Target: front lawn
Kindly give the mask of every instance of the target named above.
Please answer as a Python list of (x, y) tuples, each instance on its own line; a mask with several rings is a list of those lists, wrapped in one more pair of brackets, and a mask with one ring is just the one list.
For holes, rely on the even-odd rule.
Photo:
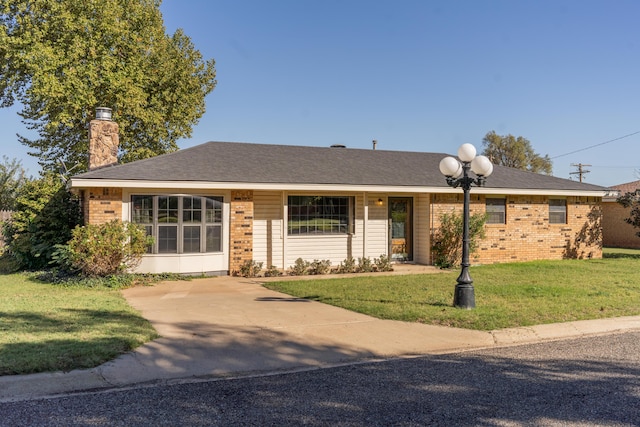
[(456, 309), (452, 305), (454, 287), (459, 270), (438, 274), (395, 276), (379, 276), (274, 282), (264, 283), (266, 287), (294, 296), (315, 300), (381, 318), (482, 330), (489, 330), (520, 326), (633, 315), (640, 315), (640, 265), (637, 252), (596, 260), (571, 260), (500, 264), (474, 267), (470, 270), (475, 285), (476, 310)]
[(89, 288), (81, 286), (67, 286), (42, 283), (25, 274), (0, 274), (0, 375), (20, 374), (94, 367), (157, 337), (156, 333), (151, 324), (131, 308), (118, 290), (103, 288)]

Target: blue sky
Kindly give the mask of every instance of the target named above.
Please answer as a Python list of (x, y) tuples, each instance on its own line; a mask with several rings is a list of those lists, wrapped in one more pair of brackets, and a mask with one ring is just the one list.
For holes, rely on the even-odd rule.
[[(378, 149), (456, 153), (458, 146), (468, 141), (481, 150), (481, 140), (488, 131), (526, 137), (538, 153), (552, 156), (555, 176), (569, 178), (577, 163), (590, 164), (585, 182), (607, 186), (640, 179), (640, 65), (640, 1), (608, 1), (537, 1), (321, 0), (164, 0), (161, 8), (168, 33), (182, 27), (205, 57), (216, 59), (218, 87), (207, 97), (207, 112), (195, 127), (191, 138), (179, 141), (181, 149), (211, 140), (318, 146), (342, 144), (352, 148), (371, 148), (373, 138), (378, 141)], [(16, 140), (15, 133), (27, 133), (14, 109), (0, 109), (0, 139), (6, 155), (19, 158), (32, 174), (38, 171), (36, 162)]]

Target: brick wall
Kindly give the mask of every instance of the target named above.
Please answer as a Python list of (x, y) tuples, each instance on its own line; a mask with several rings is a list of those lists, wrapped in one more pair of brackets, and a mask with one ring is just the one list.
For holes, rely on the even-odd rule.
[(122, 219), (122, 188), (110, 188), (104, 187), (102, 188), (93, 188), (89, 190), (83, 190), (82, 199), (82, 205), (85, 224), (100, 224), (109, 222), (115, 219)]
[(246, 261), (253, 259), (253, 220), (254, 214), (253, 191), (249, 190), (232, 191), (230, 205), (230, 237), (231, 245), (229, 270), (231, 274), (238, 274), (240, 267)]
[[(471, 256), (471, 262), (481, 264), (548, 259), (579, 258), (602, 258), (602, 229), (600, 199), (591, 197), (567, 197), (567, 224), (549, 224), (548, 196), (507, 196), (506, 201), (506, 224), (485, 224), (486, 237), (479, 242), (478, 248)], [(438, 228), (440, 214), (455, 211), (462, 214), (462, 194), (438, 194), (433, 196), (432, 217), (432, 232)], [(485, 213), (486, 201), (484, 196), (471, 194), (470, 214)]]
[(631, 248), (640, 248), (640, 237), (637, 236), (638, 229), (636, 229), (631, 225), (625, 222), (625, 218), (630, 217), (630, 208), (626, 208), (614, 201), (603, 203), (603, 216), (602, 220), (603, 236), (603, 245), (608, 247)]

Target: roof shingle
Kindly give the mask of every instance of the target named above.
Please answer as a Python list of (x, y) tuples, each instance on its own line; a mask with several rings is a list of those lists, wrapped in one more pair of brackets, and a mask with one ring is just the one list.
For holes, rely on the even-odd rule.
[[(99, 169), (78, 175), (73, 178), (104, 180), (178, 181), (298, 184), (327, 184), (446, 187), (446, 182), (439, 170), (439, 161), (449, 154), (380, 150), (276, 145), (227, 142), (209, 142), (200, 145), (144, 160)], [(487, 187), (500, 188), (593, 191), (604, 191), (603, 187), (496, 165), (493, 174), (487, 179)]]

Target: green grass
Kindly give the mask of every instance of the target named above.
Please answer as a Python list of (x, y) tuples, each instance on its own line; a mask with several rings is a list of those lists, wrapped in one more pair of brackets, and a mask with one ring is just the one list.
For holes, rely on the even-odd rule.
[(154, 328), (132, 308), (128, 304), (118, 290), (104, 287), (69, 286), (42, 283), (34, 279), (32, 274), (0, 274), (0, 375), (20, 374), (94, 367), (157, 337)]
[(314, 280), (273, 282), (265, 283), (266, 287), (295, 296), (319, 301), (381, 318), (482, 330), (632, 315), (640, 315), (640, 266), (637, 254), (617, 255), (599, 260), (571, 260), (502, 264), (472, 267), (471, 272), (475, 288), (476, 310), (457, 309), (452, 306), (453, 292), (459, 270), (438, 274), (395, 276), (376, 276)]
[(603, 256), (606, 258), (640, 258), (640, 249), (636, 249), (614, 248), (603, 248)]

